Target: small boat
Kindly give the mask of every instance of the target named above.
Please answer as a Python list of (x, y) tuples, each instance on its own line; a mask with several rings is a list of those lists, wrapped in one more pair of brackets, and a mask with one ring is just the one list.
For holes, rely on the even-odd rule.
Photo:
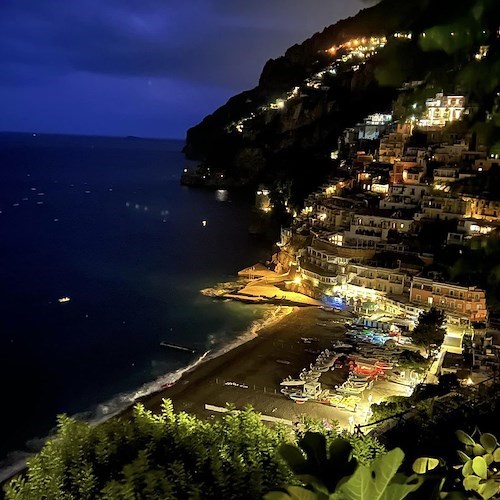
[(161, 346), (184, 351), (192, 353), (196, 353), (196, 349), (189, 347), (171, 343), (169, 343), (165, 341), (161, 341), (160, 344)]
[(305, 343), (319, 342), (319, 339), (315, 337), (301, 337), (301, 340)]
[(277, 359), (276, 362), (282, 364), (290, 365), (291, 363), (290, 361), (286, 360)]
[(302, 404), (309, 400), (309, 397), (304, 395), (303, 393), (293, 393), (288, 396), (298, 404)]
[(303, 385), (305, 384), (305, 380), (297, 379), (293, 379), (290, 377), (288, 377), (281, 382), (280, 383), (281, 386), (296, 386)]
[(332, 342), (333, 349), (352, 349), (353, 346), (350, 344), (345, 343), (337, 340), (338, 341)]
[(310, 370), (314, 372), (317, 372), (324, 373), (329, 370), (330, 367), (328, 366), (315, 364), (311, 363), (310, 366)]
[(311, 371), (313, 370), (305, 371), (305, 369), (300, 373), (299, 377), (301, 380), (308, 381), (315, 381), (320, 377), (321, 373), (317, 371)]
[(62, 297), (58, 299), (58, 302), (61, 303), (66, 303), (70, 301), (70, 298), (66, 296), (64, 297)]
[(393, 368), (393, 364), (381, 361), (377, 361), (375, 364), (376, 367), (380, 367), (383, 370), (389, 370)]
[(341, 387), (336, 388), (336, 391), (345, 394), (351, 394), (355, 395), (360, 394), (366, 389), (366, 386), (362, 387), (345, 387), (339, 386)]

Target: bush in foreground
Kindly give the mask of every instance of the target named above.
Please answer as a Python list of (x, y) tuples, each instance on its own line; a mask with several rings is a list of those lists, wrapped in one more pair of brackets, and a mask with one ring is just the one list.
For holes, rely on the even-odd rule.
[[(294, 484), (298, 482), (278, 452), (280, 445), (287, 443), (292, 444), (312, 426), (330, 441), (339, 435), (338, 426), (333, 422), (304, 420), (293, 430), (284, 426), (269, 427), (263, 424), (259, 415), (249, 408), (242, 411), (231, 410), (219, 419), (211, 421), (202, 420), (185, 413), (174, 413), (172, 402), (165, 400), (160, 415), (153, 414), (137, 404), (131, 420), (113, 419), (95, 427), (64, 416), (59, 417), (57, 436), (46, 444), (40, 453), (31, 459), (25, 472), (5, 487), (6, 498), (10, 500), (57, 499), (179, 499), (183, 498), (224, 499), (256, 499), (284, 484)], [(382, 451), (383, 447), (374, 438), (351, 437), (352, 444), (360, 461), (370, 460)]]

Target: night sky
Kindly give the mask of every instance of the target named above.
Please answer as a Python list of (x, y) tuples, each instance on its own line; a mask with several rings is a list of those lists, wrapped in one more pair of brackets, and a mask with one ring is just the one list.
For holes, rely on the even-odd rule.
[(365, 5), (358, 0), (16, 0), (0, 0), (0, 131), (16, 131), (184, 138), (186, 130), (238, 92), (255, 86), (266, 59), (280, 56), (287, 48), (340, 19), (354, 14)]

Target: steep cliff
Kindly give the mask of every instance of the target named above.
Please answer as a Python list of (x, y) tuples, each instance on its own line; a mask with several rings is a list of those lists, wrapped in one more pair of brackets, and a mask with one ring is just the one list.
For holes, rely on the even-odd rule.
[[(315, 186), (332, 166), (329, 153), (337, 148), (337, 140), (341, 130), (353, 125), (369, 114), (389, 110), (403, 82), (411, 80), (425, 80), (426, 85), (455, 86), (456, 82), (449, 75), (467, 60), (439, 45), (442, 35), (439, 31), (433, 36), (432, 26), (443, 27), (448, 37), (456, 34), (445, 24), (469, 17), (471, 7), (481, 7), (481, 22), (486, 22), (488, 9), (495, 11), (491, 0), (473, 0), (473, 4), (444, 0), (438, 3), (427, 0), (383, 0), (379, 4), (361, 11), (355, 16), (332, 25), (302, 43), (287, 50), (284, 56), (266, 63), (257, 87), (236, 96), (187, 132), (185, 153), (188, 158), (201, 161), (206, 169), (201, 176), (186, 178), (189, 182), (213, 185), (239, 185), (255, 182), (273, 183), (286, 181), (294, 183), (293, 190), (299, 197)], [(493, 19), (488, 27), (488, 36), (496, 30)], [(429, 27), (429, 34), (426, 48), (422, 38)], [(472, 43), (482, 43), (478, 37)], [(411, 94), (411, 100), (419, 96)]]

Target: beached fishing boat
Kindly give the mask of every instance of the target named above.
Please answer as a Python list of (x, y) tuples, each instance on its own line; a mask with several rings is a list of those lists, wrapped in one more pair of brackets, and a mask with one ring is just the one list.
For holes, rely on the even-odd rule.
[(338, 341), (332, 341), (332, 345), (334, 349), (352, 349), (353, 347), (353, 345), (337, 340)]
[(300, 393), (291, 393), (289, 397), (298, 404), (302, 404), (309, 400), (310, 399), (309, 396), (304, 395), (301, 391)]
[(389, 370), (393, 368), (393, 364), (391, 363), (386, 362), (382, 361), (377, 361), (375, 364), (375, 366), (380, 368), (383, 370)]
[(319, 342), (319, 339), (315, 337), (301, 337), (301, 339), (304, 343), (308, 343)]
[(366, 386), (360, 387), (340, 386), (335, 390), (338, 392), (345, 394), (352, 394), (356, 395), (357, 394), (361, 394), (366, 388)]
[(280, 383), (281, 386), (297, 386), (304, 385), (305, 383), (305, 381), (301, 379), (294, 379), (290, 377), (287, 377), (281, 382)]
[(302, 369), (304, 370), (299, 374), (299, 378), (307, 382), (312, 381), (317, 381), (321, 374), (320, 372), (316, 371), (311, 371), (313, 370), (306, 371), (306, 369)]
[(326, 366), (322, 365), (319, 365), (313, 364), (311, 362), (310, 367), (311, 370), (316, 372), (323, 373), (327, 372), (330, 368)]

